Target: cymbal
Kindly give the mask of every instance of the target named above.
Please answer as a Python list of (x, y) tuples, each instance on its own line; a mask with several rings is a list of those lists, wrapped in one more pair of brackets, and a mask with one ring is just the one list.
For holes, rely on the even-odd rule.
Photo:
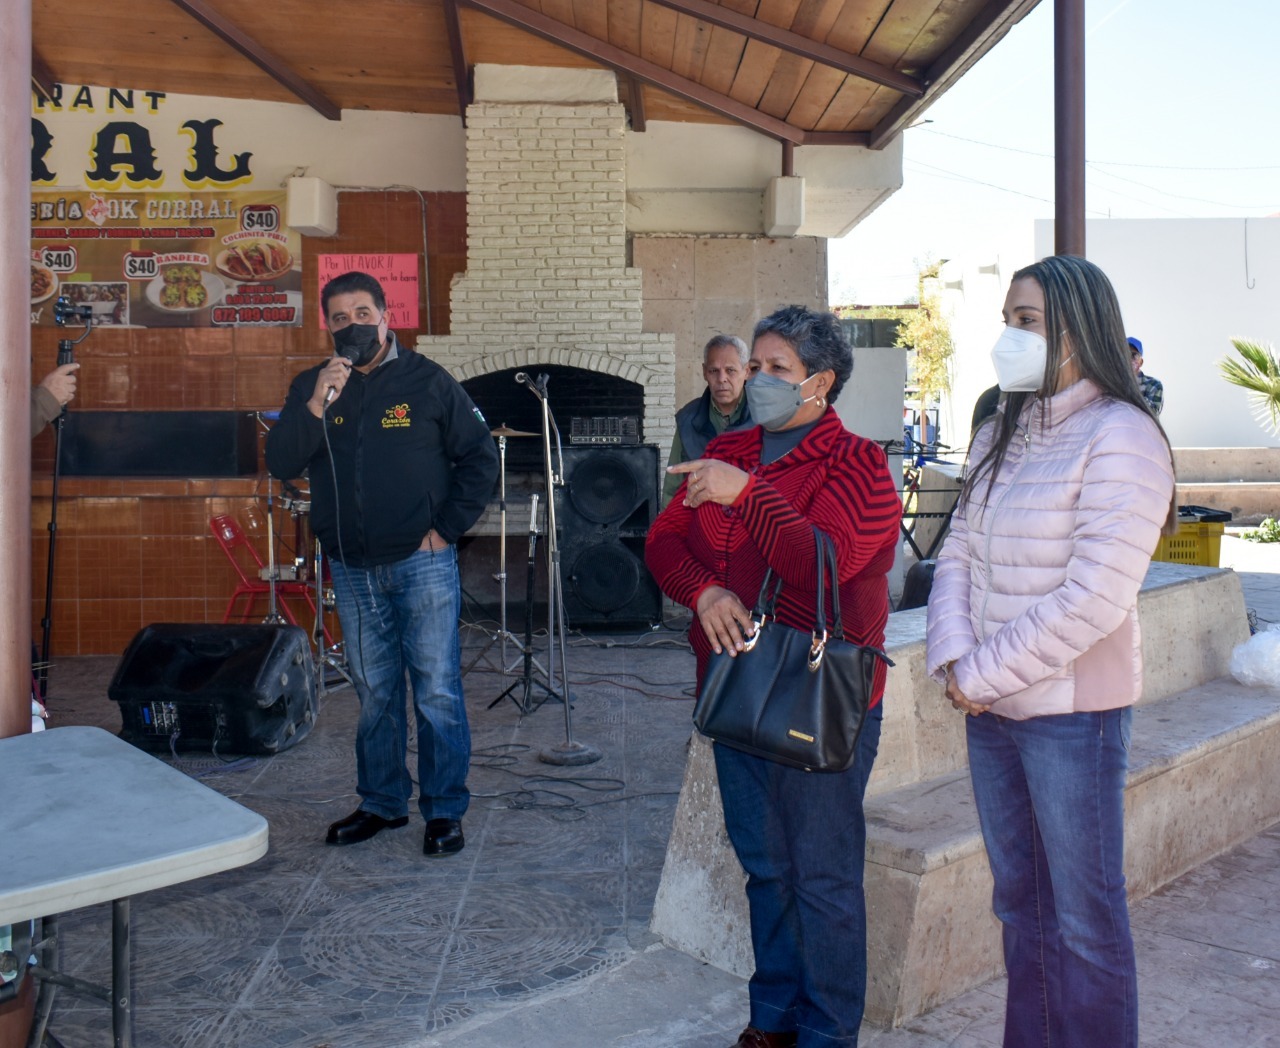
[(515, 430), (504, 424), (496, 429), (491, 430), (491, 435), (497, 437), (536, 437), (542, 434), (532, 432)]

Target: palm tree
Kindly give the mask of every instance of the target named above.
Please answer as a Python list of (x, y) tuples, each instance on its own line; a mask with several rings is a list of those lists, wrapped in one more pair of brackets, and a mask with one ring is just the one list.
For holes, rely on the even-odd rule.
[(1243, 360), (1227, 359), (1219, 362), (1220, 371), (1228, 381), (1250, 392), (1250, 401), (1259, 423), (1270, 430), (1273, 435), (1280, 435), (1280, 364), (1271, 345), (1247, 339), (1232, 338), (1232, 345)]

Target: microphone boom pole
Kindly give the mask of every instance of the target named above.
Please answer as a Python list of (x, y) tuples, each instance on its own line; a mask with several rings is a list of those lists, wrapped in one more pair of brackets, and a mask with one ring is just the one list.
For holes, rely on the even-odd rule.
[[(563, 458), (558, 429), (550, 412), (547, 388), (548, 376), (543, 374), (533, 383), (525, 373), (517, 373), (516, 380), (528, 386), (541, 401), (544, 466), (547, 500), (548, 616), (548, 690), (554, 693), (555, 651), (558, 638), (560, 653), (560, 677), (563, 687), (561, 694), (565, 719), (565, 740), (541, 751), (537, 756), (540, 761), (554, 765), (576, 766), (594, 763), (602, 758), (601, 751), (573, 739), (566, 642), (560, 550), (555, 517), (555, 485), (563, 482)], [(559, 476), (553, 471), (550, 438), (554, 428), (560, 467)]]

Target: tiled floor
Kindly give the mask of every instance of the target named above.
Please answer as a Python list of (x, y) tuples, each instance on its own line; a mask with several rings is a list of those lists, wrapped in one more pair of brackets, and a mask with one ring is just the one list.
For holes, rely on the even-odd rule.
[[(270, 853), (251, 866), (138, 898), (133, 905), (137, 1044), (171, 1046), (378, 1046), (406, 1045), (500, 1001), (526, 997), (617, 965), (654, 941), (646, 930), (684, 764), (690, 705), (683, 693), (692, 675), (692, 658), (676, 633), (620, 637), (607, 650), (599, 637), (570, 646), (574, 738), (603, 752), (600, 762), (572, 769), (538, 762), (538, 751), (565, 738), (564, 708), (554, 701), (523, 717), (512, 701), (486, 708), (510, 681), (480, 664), (465, 680), (473, 732), (472, 808), (465, 822), (468, 845), (457, 857), (425, 859), (420, 818), (358, 846), (338, 849), (323, 844), (325, 826), (355, 808), (353, 737), (356, 701), (349, 688), (328, 695), (313, 733), (292, 750), (241, 767), (204, 756), (179, 755), (177, 766), (269, 818)], [(88, 723), (118, 730), (119, 714), (104, 692), (115, 659), (85, 658), (56, 663), (50, 677), (52, 723)], [(71, 913), (63, 919), (64, 965), (72, 975), (108, 980), (109, 907)], [(109, 1017), (104, 1005), (60, 993), (52, 1029), (68, 1047), (103, 1044)], [(164, 798), (138, 798), (137, 819), (164, 819)]]
[[(314, 732), (294, 749), (243, 768), (203, 756), (181, 756), (177, 766), (268, 817), (271, 827), (270, 853), (248, 867), (138, 898), (134, 904), (136, 1044), (169, 1048), (380, 1048), (444, 1045), (492, 1048), (720, 1048), (732, 1043), (745, 1018), (746, 994), (742, 981), (656, 945), (647, 925), (684, 764), (692, 661), (677, 633), (578, 639), (569, 649), (575, 738), (602, 751), (601, 762), (576, 769), (542, 764), (535, 755), (565, 737), (563, 708), (552, 702), (523, 718), (510, 700), (486, 708), (511, 680), (494, 672), (496, 647), (466, 679), (475, 748), (467, 848), (441, 861), (422, 857), (420, 822), (347, 849), (324, 846), (323, 828), (355, 807), (352, 738), (356, 702), (348, 689), (329, 694)], [(1275, 827), (1134, 906), (1140, 960), (1144, 1048), (1280, 1045), (1280, 827)], [(997, 979), (894, 1031), (864, 1030), (862, 1043), (880, 1048), (993, 1048), (1000, 1043), (1003, 983)], [(56, 722), (119, 727), (118, 713), (105, 694), (114, 658), (80, 658), (54, 664), (50, 705)], [(1239, 569), (1248, 605), (1265, 624), (1280, 621), (1280, 546), (1264, 547), (1227, 537), (1221, 562)], [(102, 981), (108, 977), (109, 907), (77, 911), (64, 918), (65, 966), (73, 974)], [(107, 1007), (60, 993), (52, 1029), (68, 1048), (91, 1048), (110, 1043)], [(164, 798), (138, 798), (138, 819), (164, 819)], [(482, 638), (468, 632), (471, 653)]]

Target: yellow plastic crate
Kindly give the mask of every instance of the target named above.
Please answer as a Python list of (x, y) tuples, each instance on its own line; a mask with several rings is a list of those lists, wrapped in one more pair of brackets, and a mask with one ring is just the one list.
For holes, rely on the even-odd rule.
[(1223, 523), (1210, 523), (1194, 520), (1181, 522), (1175, 535), (1162, 537), (1153, 556), (1154, 560), (1184, 564), (1217, 567), (1219, 563), (1221, 540), (1225, 527)]

